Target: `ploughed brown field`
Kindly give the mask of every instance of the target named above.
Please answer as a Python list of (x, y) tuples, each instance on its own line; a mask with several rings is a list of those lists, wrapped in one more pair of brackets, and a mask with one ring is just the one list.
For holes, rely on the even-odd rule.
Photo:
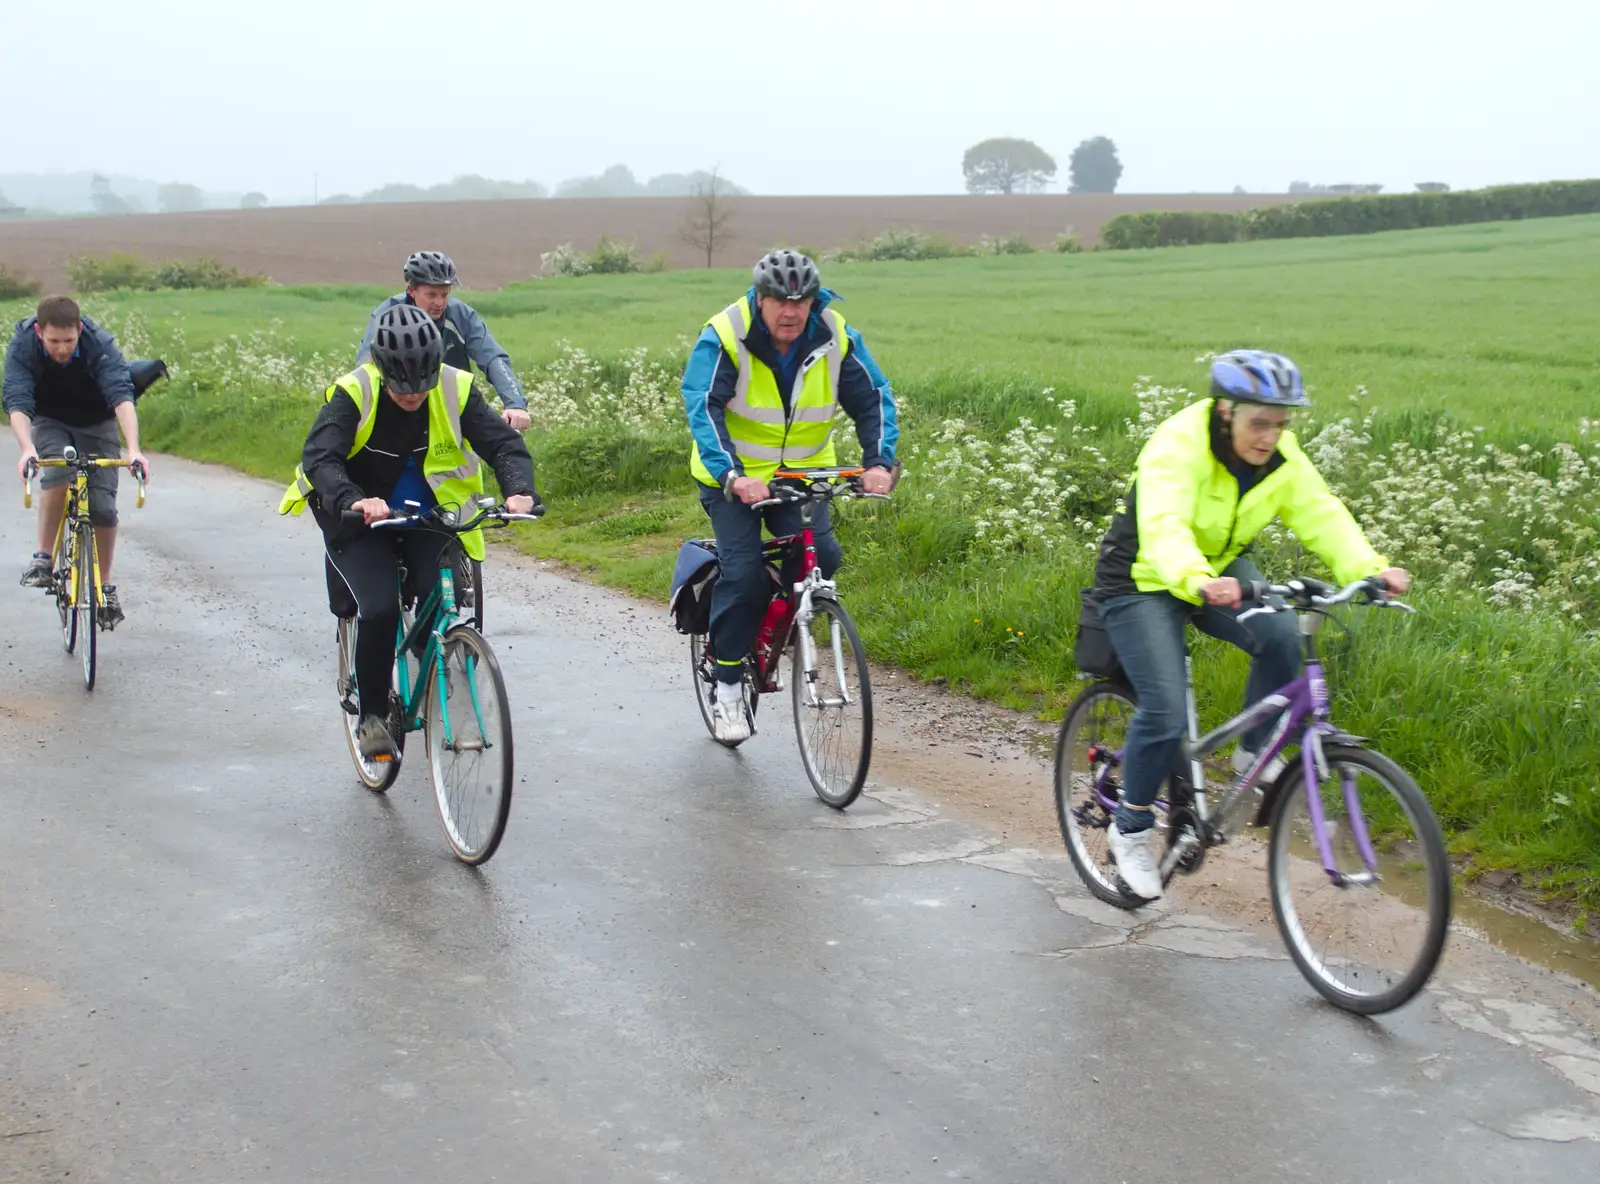
[[(245, 272), (265, 274), (280, 283), (394, 283), (405, 255), (417, 248), (450, 252), (469, 287), (491, 288), (537, 275), (542, 253), (565, 241), (587, 251), (603, 233), (635, 241), (642, 259), (664, 249), (673, 268), (704, 266), (704, 254), (682, 241), (690, 199), (615, 198), (322, 206), (162, 215), (0, 222), (0, 259), (57, 289), (65, 285), (64, 261), (73, 253), (135, 252), (154, 262), (212, 254)], [(1116, 214), (1148, 210), (1233, 211), (1292, 200), (1284, 195), (1095, 195), (988, 196), (749, 197), (728, 200), (733, 214), (715, 260), (718, 266), (744, 265), (779, 242), (825, 249), (857, 243), (892, 226), (947, 234), (962, 242), (1021, 233), (1044, 249), (1069, 225), (1092, 247), (1101, 225)]]

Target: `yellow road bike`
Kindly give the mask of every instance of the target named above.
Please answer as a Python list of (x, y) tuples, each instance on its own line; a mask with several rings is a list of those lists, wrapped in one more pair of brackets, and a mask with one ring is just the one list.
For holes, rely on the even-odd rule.
[(46, 590), (54, 595), (60, 615), (65, 649), (70, 654), (78, 651), (82, 661), (86, 689), (93, 691), (96, 679), (97, 627), (106, 628), (101, 619), (105, 601), (94, 529), (89, 516), (89, 475), (95, 468), (130, 468), (138, 485), (137, 505), (142, 507), (145, 499), (145, 473), (142, 465), (119, 458), (80, 457), (75, 448), (67, 446), (62, 457), (30, 460), (25, 475), (24, 507), (32, 508), (32, 480), (41, 467), (61, 467), (73, 470), (61, 526), (57, 534), (52, 561), (51, 582)]

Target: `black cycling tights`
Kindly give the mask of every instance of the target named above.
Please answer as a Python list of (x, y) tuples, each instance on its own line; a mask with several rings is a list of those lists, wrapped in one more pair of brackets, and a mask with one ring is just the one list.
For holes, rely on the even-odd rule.
[[(361, 714), (387, 718), (400, 608), (398, 589), (398, 559), (403, 555), (419, 604), (430, 594), (437, 582), (441, 553), (451, 540), (447, 535), (420, 529), (365, 528), (338, 548), (328, 547), (328, 559), (339, 578), (354, 598), (359, 617), (355, 659)], [(330, 592), (343, 592), (330, 586)]]

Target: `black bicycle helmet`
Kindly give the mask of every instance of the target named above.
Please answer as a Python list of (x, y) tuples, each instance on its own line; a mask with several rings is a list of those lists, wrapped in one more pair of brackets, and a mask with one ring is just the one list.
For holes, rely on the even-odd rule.
[(821, 289), (820, 276), (814, 263), (809, 257), (792, 250), (776, 250), (763, 257), (754, 268), (754, 285), (758, 296), (771, 296), (786, 300), (795, 301), (815, 297)]
[(437, 326), (422, 309), (408, 303), (389, 306), (378, 318), (371, 349), (372, 362), (379, 368), (385, 387), (398, 394), (419, 394), (429, 392), (438, 384), (444, 355), (443, 339)]
[(437, 251), (422, 251), (411, 254), (404, 265), (404, 279), (409, 287), (424, 285), (455, 286), (459, 281), (453, 260), (447, 255)]

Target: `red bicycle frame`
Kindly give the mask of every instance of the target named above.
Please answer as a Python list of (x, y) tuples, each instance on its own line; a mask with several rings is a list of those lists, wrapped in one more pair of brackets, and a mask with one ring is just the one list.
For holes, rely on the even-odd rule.
[[(767, 608), (754, 648), (758, 686), (762, 693), (776, 692), (775, 675), (784, 640), (788, 637), (798, 607), (792, 586), (785, 586), (774, 595)], [(784, 536), (763, 542), (763, 558), (777, 559), (780, 574), (783, 570), (783, 561), (793, 554), (797, 544), (800, 549), (800, 566), (795, 582), (804, 581), (817, 566), (813, 528), (806, 522), (798, 534)]]

